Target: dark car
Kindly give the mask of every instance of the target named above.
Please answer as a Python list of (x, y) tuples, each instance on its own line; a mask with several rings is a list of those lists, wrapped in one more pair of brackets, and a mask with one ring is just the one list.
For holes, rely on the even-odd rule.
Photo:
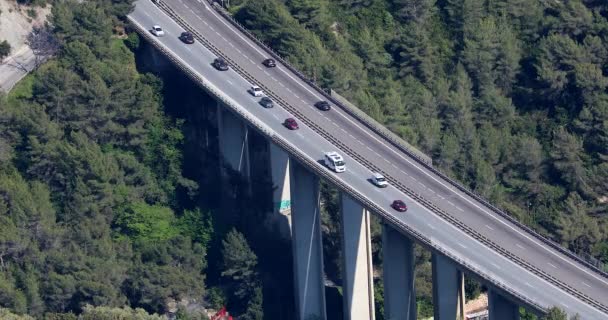
[(391, 206), (392, 206), (392, 208), (400, 212), (404, 212), (408, 209), (406, 204), (401, 200), (394, 200)]
[(193, 44), (194, 42), (194, 38), (192, 34), (193, 33), (187, 32), (182, 32), (179, 38), (182, 41), (187, 44)]
[(319, 101), (315, 103), (314, 106), (320, 110), (325, 111), (327, 111), (331, 109), (330, 104), (326, 101)]
[(266, 59), (263, 61), (263, 65), (270, 68), (271, 67), (276, 67), (276, 63), (274, 59)]
[(272, 100), (268, 97), (262, 97), (260, 101), (259, 100), (260, 105), (261, 105), (265, 108), (272, 108), (274, 105)]
[(227, 63), (224, 59), (220, 58), (216, 58), (213, 63), (213, 66), (217, 69), (221, 71), (227, 71), (229, 68)]
[(287, 118), (284, 122), (284, 126), (291, 130), (295, 130), (299, 129), (299, 128), (298, 124), (294, 118)]

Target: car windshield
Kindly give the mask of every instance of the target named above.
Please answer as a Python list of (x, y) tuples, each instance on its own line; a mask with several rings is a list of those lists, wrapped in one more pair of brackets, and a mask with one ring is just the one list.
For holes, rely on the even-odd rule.
[(256, 91), (261, 91), (261, 88), (257, 87), (253, 87), (253, 90)]
[(342, 161), (335, 161), (335, 165), (338, 166), (343, 166), (344, 164), (344, 162)]
[(155, 27), (153, 28), (157, 31), (161, 31), (162, 29), (159, 27)]
[(384, 182), (385, 180), (385, 178), (383, 177), (376, 177), (376, 180), (379, 182)]

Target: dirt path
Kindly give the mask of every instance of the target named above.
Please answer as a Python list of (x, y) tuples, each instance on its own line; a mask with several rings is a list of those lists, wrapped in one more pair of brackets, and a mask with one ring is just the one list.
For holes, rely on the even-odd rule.
[(50, 12), (50, 6), (43, 8), (31, 8), (27, 6), (18, 5), (15, 0), (0, 0), (0, 41), (7, 40), (11, 46), (11, 55), (3, 60), (0, 64), (0, 91), (8, 92), (20, 80), (35, 67), (35, 58), (31, 50), (25, 43), (27, 35), (34, 26), (42, 26), (45, 22)]

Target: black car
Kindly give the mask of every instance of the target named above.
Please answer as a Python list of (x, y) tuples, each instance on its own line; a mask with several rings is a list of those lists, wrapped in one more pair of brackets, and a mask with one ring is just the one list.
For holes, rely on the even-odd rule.
[(259, 100), (260, 105), (261, 105), (265, 108), (272, 108), (273, 106), (273, 101), (268, 97), (262, 97), (260, 101)]
[(220, 58), (216, 58), (213, 63), (212, 65), (218, 70), (223, 71), (227, 71), (229, 68), (227, 63), (224, 59)]
[(270, 68), (271, 67), (276, 67), (276, 63), (274, 59), (266, 59), (263, 61), (263, 65)]
[(187, 44), (193, 44), (194, 42), (194, 38), (192, 34), (193, 33), (187, 32), (182, 32), (179, 38), (182, 41)]
[(327, 111), (331, 109), (330, 104), (326, 101), (319, 101), (315, 103), (314, 106), (320, 110), (325, 111)]

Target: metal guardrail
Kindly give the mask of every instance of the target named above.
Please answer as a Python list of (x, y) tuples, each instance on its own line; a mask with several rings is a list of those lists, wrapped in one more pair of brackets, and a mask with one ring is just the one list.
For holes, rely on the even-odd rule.
[(421, 157), (413, 150), (409, 146), (409, 144), (359, 109), (348, 106), (335, 99), (324, 89), (320, 87), (313, 81), (294, 67), (286, 60), (271, 48), (249, 31), (245, 27), (235, 20), (233, 16), (220, 6), (214, 0), (208, 0), (216, 10), (219, 13), (240, 31), (284, 65), (302, 80), (314, 88), (327, 99), (356, 119), (391, 144), (399, 149), (413, 159), (438, 176), (469, 196), (473, 198), (491, 210), (544, 243), (568, 257), (580, 263), (599, 275), (608, 279), (608, 273), (601, 269), (601, 264), (598, 266), (583, 258), (550, 239), (538, 233), (534, 230), (515, 219), (506, 210), (496, 207), (474, 191), (454, 180), (438, 169), (432, 166), (425, 158)]
[[(516, 293), (505, 285), (493, 280), (482, 272), (430, 242), (425, 237), (420, 238), (415, 231), (408, 226), (401, 223), (381, 208), (375, 205), (356, 191), (326, 172), (324, 166), (319, 169), (320, 165), (313, 161), (313, 163), (304, 162), (317, 173), (333, 183), (341, 189), (353, 195), (368, 208), (379, 214), (388, 221), (409, 233), (422, 243), (460, 263), (464, 268), (476, 273), (487, 281), (542, 311), (546, 310), (543, 306), (531, 300)], [(443, 218), (460, 228), (465, 232), (494, 250), (537, 275), (601, 310), (608, 311), (603, 305), (563, 283), (557, 279), (517, 257), (476, 232), (403, 185), (387, 176), (402, 191), (414, 198), (418, 202), (426, 206)], [(141, 30), (138, 26), (138, 31), (180, 68), (185, 73), (238, 114), (278, 145), (282, 147), (292, 155), (297, 155), (300, 161), (306, 156), (293, 147), (287, 148), (288, 143), (275, 135), (273, 131), (232, 104), (223, 93), (218, 91), (189, 69), (186, 63), (177, 59), (164, 47), (156, 42), (146, 30)], [(380, 171), (375, 166), (353, 152), (318, 126), (304, 117), (295, 109), (281, 99), (276, 97), (289, 111), (300, 115), (300, 120), (306, 120), (308, 125), (331, 142), (341, 147), (352, 157), (375, 170)], [(210, 50), (219, 56), (222, 56), (221, 52), (175, 13), (165, 4), (161, 1), (154, 2), (185, 29), (191, 32)], [(227, 59), (239, 74), (250, 81), (258, 83), (235, 63)], [(268, 94), (272, 92), (264, 88)]]

